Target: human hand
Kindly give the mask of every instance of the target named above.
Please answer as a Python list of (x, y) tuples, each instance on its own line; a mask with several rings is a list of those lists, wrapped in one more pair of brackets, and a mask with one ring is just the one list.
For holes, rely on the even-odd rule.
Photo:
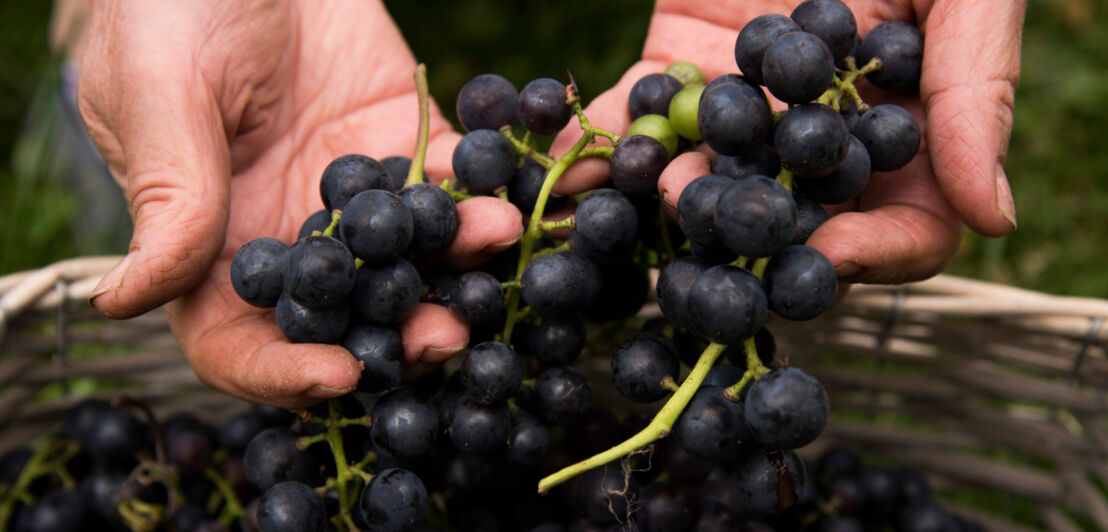
[[(135, 226), (129, 253), (100, 283), (90, 303), (110, 318), (129, 318), (167, 302), (170, 325), (199, 379), (212, 387), (255, 402), (297, 409), (353, 390), (360, 375), (361, 365), (340, 346), (289, 343), (278, 329), (271, 309), (256, 309), (239, 299), (230, 285), (229, 266), (235, 251), (248, 240), (268, 235), (292, 243), (303, 219), (323, 206), (318, 191), (320, 173), (334, 157), (352, 152), (379, 158), (412, 152), (418, 123), (414, 59), (380, 1), (320, 3), (288, 1), (211, 2), (106, 2), (93, 5), (87, 36), (80, 48), (79, 106), (89, 130), (128, 199)], [(437, 258), (463, 269), (514, 243), (522, 233), (521, 213), (511, 204), (491, 198), (476, 198), (458, 203), (459, 230), (452, 244)], [(439, 363), (465, 347), (469, 328), (441, 306), (422, 304), (400, 327), (409, 369)], [(426, 171), (435, 182), (451, 175), (450, 156), (460, 137), (432, 105)]]
[[(877, 90), (862, 91), (867, 104), (896, 103), (914, 113), (924, 134), (921, 152), (909, 165), (895, 172), (875, 172), (861, 195), (849, 203), (828, 208), (833, 215), (806, 242), (826, 254), (842, 280), (854, 282), (895, 283), (927, 278), (941, 271), (960, 243), (964, 224), (985, 236), (1002, 236), (1016, 228), (1015, 209), (1003, 165), (1011, 131), (1015, 89), (1019, 75), (1021, 35), (1026, 2), (1001, 0), (966, 2), (935, 0), (846, 0), (857, 18), (859, 33), (863, 35), (879, 23), (891, 20), (916, 21), (926, 37), (919, 96), (894, 95)], [(585, 111), (595, 126), (621, 134), (630, 123), (626, 100), (633, 84), (647, 73), (662, 72), (672, 61), (691, 61), (701, 67), (707, 79), (738, 70), (734, 60), (734, 42), (739, 31), (751, 18), (768, 13), (788, 15), (800, 0), (731, 0), (726, 2), (658, 0), (640, 61), (631, 67), (616, 85), (596, 98)], [(683, 187), (696, 178), (710, 172), (710, 158), (706, 153), (692, 152), (677, 157), (659, 179), (659, 193), (672, 214)], [(554, 192), (569, 195), (594, 187), (607, 178), (607, 161), (593, 159), (580, 163), (559, 181)], [(569, 128), (560, 134), (551, 150), (554, 155), (564, 152), (581, 134)]]

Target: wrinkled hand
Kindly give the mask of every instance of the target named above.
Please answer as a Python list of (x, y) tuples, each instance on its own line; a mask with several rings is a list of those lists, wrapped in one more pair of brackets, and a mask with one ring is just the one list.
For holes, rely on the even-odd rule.
[[(912, 111), (925, 134), (920, 153), (907, 167), (894, 172), (875, 172), (859, 199), (830, 209), (834, 216), (810, 237), (808, 244), (821, 250), (831, 261), (841, 279), (854, 282), (897, 283), (927, 278), (941, 271), (960, 243), (964, 224), (985, 236), (1002, 236), (1016, 228), (1015, 206), (1003, 167), (1013, 120), (1014, 94), (1019, 75), (1021, 35), (1026, 1), (992, 0), (965, 3), (955, 0), (845, 0), (854, 12), (862, 36), (881, 22), (892, 20), (916, 21), (926, 37), (919, 98), (897, 96), (875, 89), (862, 92), (867, 104), (895, 103)], [(597, 97), (585, 111), (595, 126), (622, 134), (630, 122), (626, 101), (632, 85), (645, 74), (662, 71), (671, 62), (684, 60), (699, 64), (708, 80), (725, 73), (738, 71), (734, 61), (734, 43), (740, 29), (751, 19), (767, 12), (788, 15), (801, 0), (658, 0), (640, 62), (627, 71), (616, 86)], [(693, 179), (710, 172), (709, 156), (695, 152), (679, 156), (662, 175), (658, 189), (672, 213), (682, 190)], [(555, 193), (572, 194), (599, 185), (607, 176), (607, 161), (590, 160), (578, 165), (558, 182)], [(551, 151), (555, 155), (565, 152), (581, 134), (571, 126), (558, 137)]]
[[(90, 132), (127, 197), (136, 226), (128, 255), (102, 281), (91, 304), (113, 319), (134, 316), (167, 302), (169, 321), (197, 376), (206, 384), (245, 399), (286, 407), (301, 407), (353, 390), (360, 374), (360, 365), (341, 347), (316, 344), (289, 344), (276, 326), (272, 310), (256, 309), (238, 299), (229, 282), (229, 265), (235, 251), (248, 240), (269, 235), (292, 243), (304, 218), (323, 207), (317, 190), (320, 173), (335, 156), (359, 152), (378, 158), (412, 153), (418, 123), (413, 57), (380, 2), (203, 1), (151, 2), (139, 0), (94, 4), (86, 39), (80, 49), (79, 106)], [(477, 198), (459, 203), (460, 232), (440, 259), (461, 269), (511, 245), (522, 233), (521, 215), (515, 207), (493, 198)], [(469, 329), (442, 307), (423, 303), (400, 328), (409, 367), (440, 362), (465, 347)], [(450, 154), (460, 137), (433, 108), (426, 170), (435, 182), (451, 175)]]

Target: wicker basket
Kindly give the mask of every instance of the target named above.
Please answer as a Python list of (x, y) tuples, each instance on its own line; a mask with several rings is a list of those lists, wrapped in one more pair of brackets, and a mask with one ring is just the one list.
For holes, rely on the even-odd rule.
[[(1033, 529), (1013, 522), (1004, 515), (1032, 512), (1047, 529), (1065, 531), (1091, 527), (1108, 531), (1108, 407), (1102, 392), (1108, 382), (1108, 331), (1103, 325), (1108, 316), (1108, 301), (1056, 296), (941, 275), (928, 281), (900, 286), (856, 286), (830, 314), (808, 323), (771, 323), (779, 344), (778, 357), (815, 375), (828, 388), (834, 416), (823, 436), (801, 452), (811, 457), (829, 445), (847, 445), (926, 472), (937, 490), (966, 488), (1003, 495), (987, 509), (954, 501), (954, 510), (992, 530), (1015, 531)], [(238, 401), (203, 388), (185, 363), (160, 311), (120, 323), (102, 319), (85, 303), (90, 290), (119, 257), (69, 259), (39, 270), (0, 277), (0, 450), (26, 442), (57, 420), (74, 399), (41, 399), (43, 389), (81, 377), (97, 377), (150, 402), (156, 411), (229, 412)]]

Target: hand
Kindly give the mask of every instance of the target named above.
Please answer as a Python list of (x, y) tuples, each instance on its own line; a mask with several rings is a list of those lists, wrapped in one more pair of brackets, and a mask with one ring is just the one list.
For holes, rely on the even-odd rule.
[[(319, 175), (335, 156), (360, 152), (377, 158), (412, 153), (418, 123), (413, 56), (380, 2), (211, 1), (145, 2), (140, 0), (94, 4), (86, 39), (80, 49), (79, 106), (90, 132), (127, 197), (136, 226), (128, 255), (103, 279), (91, 302), (101, 313), (114, 318), (131, 317), (167, 302), (169, 321), (198, 378), (210, 386), (252, 401), (297, 409), (353, 390), (360, 374), (360, 364), (340, 346), (288, 343), (276, 325), (272, 310), (254, 308), (239, 299), (229, 284), (229, 265), (235, 251), (248, 240), (268, 235), (292, 243), (304, 218), (322, 207), (318, 189)], [(440, 259), (462, 269), (514, 243), (522, 233), (521, 213), (510, 204), (491, 198), (477, 198), (458, 203), (460, 225), (456, 238)], [(400, 326), (408, 367), (439, 363), (465, 347), (469, 329), (442, 306), (423, 304)], [(459, 136), (433, 107), (426, 169), (434, 182), (451, 175), (450, 157)]]
[[(919, 97), (893, 95), (876, 90), (862, 92), (867, 104), (896, 103), (912, 111), (925, 133), (920, 155), (901, 171), (874, 173), (864, 193), (851, 203), (831, 207), (833, 217), (811, 236), (807, 244), (820, 249), (829, 258), (843, 281), (893, 283), (924, 279), (941, 271), (960, 243), (964, 224), (985, 236), (1002, 236), (1016, 228), (1015, 208), (1003, 166), (1011, 131), (1015, 88), (1018, 80), (1025, 1), (993, 0), (966, 2), (935, 0), (846, 0), (857, 18), (860, 35), (887, 20), (916, 21), (926, 36)], [(800, 0), (732, 0), (725, 2), (676, 0), (658, 0), (640, 62), (631, 67), (616, 85), (596, 98), (585, 110), (594, 126), (618, 133), (625, 132), (630, 121), (626, 101), (632, 85), (645, 74), (663, 71), (668, 64), (681, 59), (699, 64), (709, 81), (722, 73), (737, 72), (733, 46), (739, 30), (751, 19), (766, 12), (788, 15)], [(710, 170), (708, 154), (693, 152), (678, 156), (662, 175), (658, 190), (671, 212), (686, 184)], [(591, 160), (578, 165), (558, 182), (555, 193), (573, 194), (599, 185), (607, 176), (607, 161)], [(551, 154), (564, 153), (581, 134), (569, 127), (556, 140)]]

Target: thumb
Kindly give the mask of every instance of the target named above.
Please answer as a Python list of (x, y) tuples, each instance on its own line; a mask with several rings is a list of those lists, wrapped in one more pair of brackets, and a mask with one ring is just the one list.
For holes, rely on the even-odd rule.
[(110, 318), (129, 318), (161, 305), (194, 288), (205, 276), (222, 249), (228, 214), (230, 161), (223, 120), (213, 92), (187, 64), (171, 68), (143, 65), (143, 57), (116, 55), (111, 66), (96, 65), (95, 60), (105, 58), (94, 51), (85, 54), (78, 89), (80, 109), (91, 136), (101, 150), (126, 197), (135, 226), (127, 256), (103, 279), (90, 297), (90, 304)]

